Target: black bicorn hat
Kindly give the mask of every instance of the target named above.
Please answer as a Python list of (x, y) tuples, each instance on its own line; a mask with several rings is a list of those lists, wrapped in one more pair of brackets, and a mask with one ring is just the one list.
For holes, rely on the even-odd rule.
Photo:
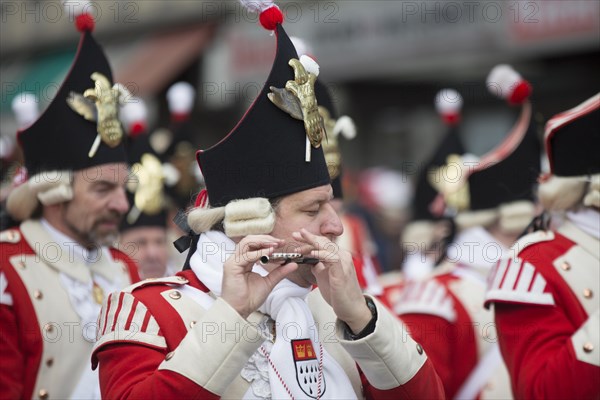
[[(493, 69), (488, 79), (488, 87), (492, 93), (507, 100), (509, 104), (520, 104), (521, 110), (518, 120), (502, 142), (491, 151), (479, 158), (470, 159), (467, 155), (450, 157), (441, 169), (454, 169), (457, 179), (449, 180), (440, 179), (438, 188), (444, 201), (446, 215), (452, 215), (464, 211), (476, 211), (494, 209), (501, 205), (523, 200), (534, 201), (534, 187), (541, 169), (541, 145), (537, 135), (537, 123), (532, 116), (532, 105), (528, 98), (532, 87), (510, 66), (502, 65)], [(445, 172), (440, 169), (441, 175), (453, 175)], [(508, 89), (499, 91), (498, 87)], [(512, 92), (519, 91), (518, 96)], [(494, 82), (500, 82), (496, 87)]]
[(197, 146), (195, 145), (200, 129), (192, 118), (196, 94), (195, 87), (188, 82), (180, 81), (170, 86), (166, 93), (170, 117), (169, 129), (162, 129), (154, 132), (151, 136), (151, 142), (157, 143), (156, 139), (163, 135), (168, 137), (168, 146), (159, 154), (164, 161), (170, 163), (179, 171), (180, 179), (175, 185), (166, 187), (166, 191), (179, 208), (185, 209), (189, 207), (199, 184), (203, 186), (203, 178), (197, 168), (196, 150)]
[(538, 135), (538, 124), (533, 115), (533, 106), (529, 99), (532, 91), (531, 85), (515, 70), (511, 66), (502, 64), (493, 68), (487, 79), (487, 85), (492, 93), (504, 99), (511, 105), (520, 105), (521, 109), (519, 118), (502, 143), (489, 153), (485, 155), (479, 160), (478, 165), (468, 177), (470, 204), (470, 209), (474, 211), (494, 208), (500, 205), (521, 200), (534, 201), (534, 187), (541, 170), (541, 145)]
[(432, 212), (431, 206), (438, 193), (437, 189), (432, 185), (429, 177), (432, 171), (444, 165), (447, 161), (447, 157), (452, 154), (462, 155), (465, 150), (459, 135), (457, 126), (450, 126), (447, 130), (431, 158), (427, 160), (419, 170), (415, 185), (415, 190), (413, 200), (413, 211), (412, 220), (437, 220), (440, 216)]
[(129, 183), (127, 196), (131, 209), (120, 225), (122, 231), (134, 228), (152, 226), (166, 228), (167, 224), (167, 213), (164, 192), (164, 177), (163, 166), (160, 160), (149, 144), (148, 135), (139, 135), (131, 144), (131, 148), (128, 152), (131, 163), (132, 178)]
[(442, 139), (436, 147), (432, 156), (424, 162), (418, 173), (415, 184), (415, 190), (412, 205), (413, 212), (412, 220), (436, 220), (441, 217), (433, 213), (431, 209), (432, 204), (438, 194), (438, 192), (431, 182), (429, 177), (432, 172), (446, 163), (449, 155), (454, 154), (461, 155), (466, 152), (459, 134), (461, 109), (463, 104), (462, 97), (456, 90), (447, 88), (441, 90), (436, 94), (435, 101), (436, 109), (440, 115), (444, 123), (445, 131)]
[(338, 114), (333, 103), (332, 97), (329, 90), (326, 85), (319, 80), (315, 84), (315, 90), (319, 105), (321, 116), (323, 117), (327, 134), (326, 139), (322, 142), (325, 157), (331, 181), (334, 198), (343, 199), (342, 180), (342, 166), (341, 155), (337, 139), (333, 134)]
[[(197, 160), (204, 176), (210, 207), (226, 206), (232, 200), (260, 197), (273, 198), (329, 184), (330, 179), (320, 141), (324, 139), (324, 128), (322, 119), (318, 113), (314, 89), (304, 85), (313, 85), (317, 77), (305, 70), (291, 41), (281, 24), (283, 17), (280, 10), (274, 6), (261, 13), (261, 24), (268, 13), (277, 14), (276, 18), (269, 17), (269, 29), (273, 29), (277, 37), (277, 50), (271, 71), (262, 90), (244, 116), (227, 136), (210, 149), (197, 151)], [(302, 84), (308, 96), (301, 98), (290, 98), (290, 94)]]
[(166, 184), (173, 181), (173, 177), (168, 177), (165, 171), (172, 170), (176, 181), (177, 175), (173, 168), (166, 168), (151, 144), (151, 139), (147, 131), (147, 113), (145, 104), (142, 99), (131, 97), (127, 103), (121, 108), (121, 118), (129, 133), (127, 143), (127, 152), (131, 173), (127, 185), (127, 194), (130, 206), (130, 211), (121, 223), (121, 230), (123, 231), (134, 228), (143, 227), (156, 227), (167, 228), (167, 208), (168, 202), (164, 192)]
[(550, 172), (554, 175), (562, 177), (587, 176), (600, 173), (600, 158), (597, 153), (600, 148), (600, 92), (574, 108), (558, 114), (547, 121), (545, 128), (545, 147), (550, 166)]
[(76, 23), (82, 34), (74, 61), (66, 77), (53, 100), (37, 120), (19, 132), (18, 138), (24, 152), (26, 166), (29, 176), (48, 171), (74, 171), (109, 163), (126, 162), (126, 152), (122, 142), (123, 132), (118, 117), (119, 102), (128, 94), (122, 86), (113, 85), (111, 68), (102, 48), (92, 36), (93, 20), (88, 14), (82, 14), (77, 17)]
[(534, 201), (534, 187), (541, 170), (541, 145), (537, 135), (537, 124), (531, 116), (531, 105), (524, 105), (521, 116), (511, 132), (504, 142), (490, 154), (479, 161), (479, 165), (468, 178), (470, 203), (470, 209), (474, 211), (494, 208), (500, 205), (520, 200)]
[(315, 90), (319, 105), (319, 112), (323, 118), (327, 137), (323, 140), (322, 145), (330, 177), (334, 198), (343, 199), (343, 190), (342, 186), (343, 172), (343, 165), (342, 156), (339, 145), (339, 137), (342, 136), (349, 141), (356, 136), (356, 127), (353, 120), (348, 116), (345, 115), (339, 116), (333, 100), (332, 92), (328, 86), (319, 80), (315, 84)]

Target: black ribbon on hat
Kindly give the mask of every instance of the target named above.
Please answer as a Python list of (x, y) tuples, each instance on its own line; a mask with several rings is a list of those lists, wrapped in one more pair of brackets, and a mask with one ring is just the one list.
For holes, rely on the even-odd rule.
[(545, 231), (550, 229), (551, 217), (548, 213), (544, 211), (539, 215), (533, 218), (532, 220), (524, 230), (519, 236), (519, 238), (531, 233), (539, 231)]
[(195, 233), (190, 227), (187, 221), (187, 214), (183, 209), (179, 209), (172, 221), (183, 231), (187, 233), (173, 242), (173, 244), (180, 254), (189, 249), (182, 271), (191, 269), (190, 262), (191, 257), (196, 251), (200, 235)]
[(195, 236), (199, 236), (192, 230), (187, 222), (187, 215), (183, 209), (179, 209), (177, 213), (173, 219), (173, 222), (184, 232), (186, 232), (186, 234), (180, 237), (172, 243), (178, 251), (182, 253), (191, 247), (192, 242)]

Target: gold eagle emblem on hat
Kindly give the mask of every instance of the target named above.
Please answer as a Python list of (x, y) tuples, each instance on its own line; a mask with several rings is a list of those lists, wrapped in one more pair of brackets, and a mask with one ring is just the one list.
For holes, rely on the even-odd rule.
[(458, 212), (470, 209), (470, 200), (468, 179), (469, 173), (468, 167), (464, 162), (461, 156), (456, 154), (452, 154), (447, 157), (447, 163), (438, 168), (432, 168), (428, 173), (428, 179), (430, 184), (443, 196), (445, 204), (454, 212)]
[(307, 136), (306, 161), (310, 161), (310, 145), (316, 148), (320, 147), (322, 141), (326, 134), (324, 122), (322, 117), (319, 112), (314, 86), (317, 78), (314, 73), (306, 71), (305, 67), (300, 60), (293, 58), (288, 63), (294, 70), (295, 79), (286, 82), (285, 88), (280, 88), (270, 87), (271, 92), (267, 96), (271, 102), (294, 118), (303, 121)]
[(337, 178), (341, 172), (341, 156), (338, 144), (337, 135), (333, 133), (336, 123), (336, 119), (332, 118), (330, 113), (324, 106), (318, 106), (318, 109), (324, 121), (324, 125), (326, 129), (327, 139), (322, 145), (327, 166), (331, 179)]
[(118, 118), (118, 113), (119, 105), (124, 97), (128, 95), (127, 91), (121, 85), (116, 84), (111, 87), (108, 79), (102, 74), (98, 72), (93, 72), (91, 78), (95, 83), (94, 88), (86, 89), (83, 95), (72, 91), (67, 98), (68, 105), (76, 112), (87, 120), (97, 123), (97, 135), (88, 154), (89, 158), (93, 158), (101, 142), (102, 141), (112, 148), (119, 145), (123, 137), (123, 132), (121, 124)]
[(140, 161), (132, 166), (132, 173), (135, 178), (128, 187), (134, 194), (134, 203), (132, 208), (127, 217), (127, 222), (133, 224), (139, 217), (142, 212), (149, 215), (156, 215), (162, 210), (163, 204), (163, 191), (165, 178), (161, 161), (155, 156), (149, 153), (144, 153), (141, 158)]

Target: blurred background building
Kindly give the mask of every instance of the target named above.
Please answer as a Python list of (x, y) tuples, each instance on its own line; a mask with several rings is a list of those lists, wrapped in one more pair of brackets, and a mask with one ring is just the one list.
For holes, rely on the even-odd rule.
[[(600, 90), (600, 2), (595, 0), (532, 0), (420, 1), (326, 0), (322, 1), (277, 1), (286, 16), (286, 31), (309, 42), (340, 113), (353, 117), (360, 133), (354, 141), (340, 143), (346, 165), (349, 200), (364, 210), (390, 203), (389, 198), (364, 200), (377, 171), (396, 173), (397, 179), (383, 179), (390, 185), (407, 184), (407, 188), (389, 188), (389, 193), (411, 193), (410, 187), (423, 160), (430, 155), (444, 131), (432, 101), (440, 88), (451, 87), (460, 92), (464, 100), (460, 134), (469, 152), (480, 155), (494, 147), (513, 124), (517, 116), (487, 90), (485, 76), (496, 63), (511, 63), (536, 89), (531, 97), (539, 124), (556, 113), (580, 103)], [(150, 130), (170, 124), (165, 92), (175, 81), (188, 81), (198, 90), (193, 115), (197, 148), (208, 148), (229, 132), (256, 96), (266, 78), (274, 53), (274, 39), (258, 25), (257, 15), (249, 13), (236, 1), (199, 0), (143, 1), (102, 0), (90, 3), (91, 13), (95, 16), (97, 37), (107, 51), (117, 81), (126, 85), (134, 95), (143, 98), (150, 108)], [(60, 1), (1, 1), (0, 15), (1, 136), (14, 139), (17, 125), (10, 106), (13, 98), (23, 92), (36, 93), (42, 111), (57, 90), (75, 54), (78, 36)], [(392, 237), (407, 217), (408, 198), (380, 218)], [(399, 254), (391, 254), (381, 263), (384, 270), (397, 263)]]

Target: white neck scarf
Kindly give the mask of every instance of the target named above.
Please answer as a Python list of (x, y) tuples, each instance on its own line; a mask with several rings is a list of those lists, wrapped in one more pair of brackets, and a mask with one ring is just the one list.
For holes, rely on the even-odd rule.
[[(69, 298), (74, 310), (81, 319), (82, 327), (94, 326), (100, 311), (100, 305), (94, 301), (93, 290), (94, 282), (102, 289), (103, 293), (107, 294), (121, 289), (124, 285), (116, 276), (111, 282), (104, 277), (94, 273), (89, 269), (92, 279), (86, 283), (78, 280), (62, 272), (59, 273), (59, 279)], [(71, 238), (54, 228), (47, 220), (42, 218), (40, 221), (42, 225), (49, 233), (62, 250), (75, 257), (87, 267), (102, 257), (110, 257), (110, 254), (105, 247), (95, 247), (90, 250), (86, 249)], [(95, 334), (86, 330), (83, 336), (87, 341), (96, 342)]]
[(450, 261), (460, 264), (463, 266), (479, 269), (487, 272), (504, 256), (510, 255), (508, 249), (494, 238), (487, 230), (479, 226), (466, 229), (458, 234), (454, 241), (448, 246), (447, 257)]
[[(349, 379), (339, 364), (325, 349), (320, 342), (316, 325), (306, 299), (312, 288), (302, 288), (285, 278), (275, 287), (259, 310), (271, 316), (276, 322), (276, 340), (269, 352), (269, 345), (263, 345), (251, 359), (266, 358), (268, 362), (268, 378), (271, 391), (270, 395), (253, 391), (254, 383), (243, 398), (269, 397), (276, 399), (298, 398), (345, 399), (357, 399)], [(217, 296), (221, 296), (222, 272), (223, 264), (229, 255), (233, 253), (236, 244), (221, 232), (212, 231), (201, 234), (197, 249), (190, 259), (191, 268), (198, 278)], [(268, 273), (260, 265), (254, 265), (253, 271), (264, 276)]]
[(98, 254), (103, 250), (99, 247), (95, 246), (90, 249), (87, 249), (80, 244), (75, 240), (66, 235), (55, 228), (43, 217), (40, 221), (42, 225), (56, 241), (59, 246), (65, 251), (67, 251), (82, 261), (87, 266), (88, 266), (98, 260), (104, 254)]
[[(81, 320), (82, 334), (83, 338), (89, 342), (94, 343), (96, 339), (95, 334), (85, 327), (95, 327), (100, 310), (100, 305), (94, 301), (93, 290), (93, 280), (97, 283), (105, 293), (110, 293), (119, 289), (124, 285), (119, 286), (98, 275), (94, 276), (90, 269), (93, 279), (86, 283), (80, 281), (62, 272), (59, 273), (59, 280), (66, 292), (73, 308)], [(70, 252), (88, 267), (101, 256), (109, 256), (100, 253), (103, 249), (94, 247), (90, 250), (86, 249), (71, 238), (54, 228), (45, 218), (40, 219), (42, 225), (60, 247), (62, 251)], [(89, 367), (84, 369), (78, 381), (69, 398), (78, 399), (101, 399), (98, 370), (93, 370)], [(72, 248), (67, 247), (72, 244)]]
[(589, 234), (597, 239), (600, 239), (600, 213), (596, 210), (588, 207), (584, 207), (576, 211), (568, 211), (566, 214), (568, 219), (585, 232)]

